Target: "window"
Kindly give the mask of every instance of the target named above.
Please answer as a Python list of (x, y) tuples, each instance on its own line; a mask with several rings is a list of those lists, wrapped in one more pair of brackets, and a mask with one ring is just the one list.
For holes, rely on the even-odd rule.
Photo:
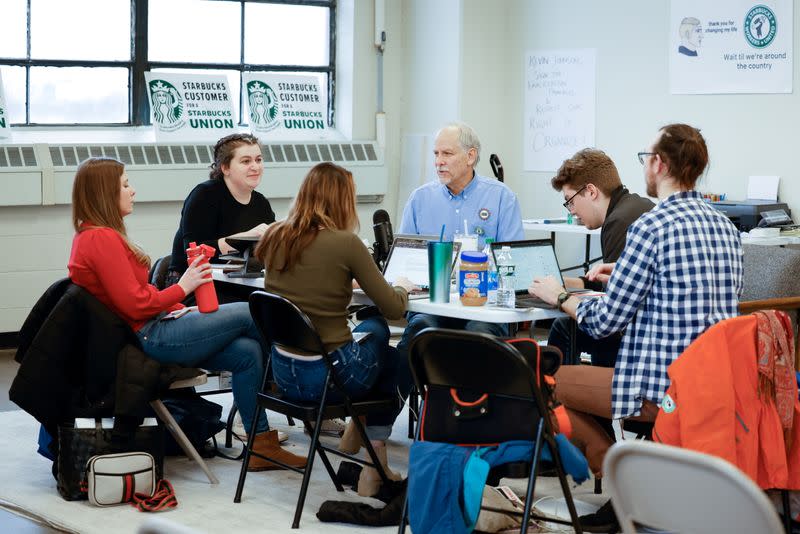
[(321, 85), (328, 88), (328, 123), (332, 126), (335, 76), (335, 0), (2, 0), (4, 31), (0, 32), (0, 67), (10, 122), (14, 125), (141, 125), (150, 123), (150, 113), (144, 77), (146, 71), (194, 72), (227, 75), (240, 125), (248, 123), (242, 96), (242, 73), (246, 71), (310, 75), (318, 78)]

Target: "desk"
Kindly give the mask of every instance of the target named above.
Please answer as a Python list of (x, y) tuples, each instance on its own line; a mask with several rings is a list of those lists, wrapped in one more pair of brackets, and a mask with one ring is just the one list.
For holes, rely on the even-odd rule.
[(591, 259), (590, 253), (591, 243), (591, 236), (600, 234), (602, 230), (598, 229), (591, 230), (583, 225), (560, 223), (543, 223), (544, 219), (523, 219), (523, 226), (524, 230), (535, 231), (550, 232), (551, 238), (555, 247), (556, 233), (568, 233), (585, 235), (585, 262), (574, 266), (561, 269), (562, 272), (570, 271), (582, 267), (584, 272), (588, 271), (590, 265), (601, 258)]

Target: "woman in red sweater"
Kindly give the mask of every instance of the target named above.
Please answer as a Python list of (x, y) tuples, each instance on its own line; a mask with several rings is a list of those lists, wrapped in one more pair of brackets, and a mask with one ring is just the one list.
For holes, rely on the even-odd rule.
[[(88, 291), (128, 323), (137, 334), (145, 353), (160, 362), (208, 369), (231, 371), (233, 393), (246, 428), (250, 428), (254, 418), (258, 418), (254, 449), (293, 466), (303, 466), (306, 459), (280, 449), (277, 432), (269, 429), (265, 412), (256, 406), (255, 397), (263, 379), (263, 358), (260, 336), (252, 320), (247, 303), (224, 304), (214, 313), (200, 313), (194, 309), (177, 319), (168, 320), (168, 313), (183, 308), (180, 302), (202, 284), (210, 281), (208, 264), (199, 265), (199, 259), (192, 263), (176, 284), (161, 291), (147, 282), (150, 260), (142, 250), (128, 239), (123, 218), (133, 212), (135, 191), (129, 182), (122, 162), (109, 158), (89, 158), (79, 166), (73, 186), (72, 215), (75, 232), (68, 267), (71, 280)], [(253, 456), (249, 470), (262, 470), (279, 468), (274, 464)]]

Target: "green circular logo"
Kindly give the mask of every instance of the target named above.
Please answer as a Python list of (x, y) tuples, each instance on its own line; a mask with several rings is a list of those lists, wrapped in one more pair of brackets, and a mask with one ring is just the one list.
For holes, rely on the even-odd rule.
[(149, 86), (151, 98), (151, 104), (154, 121), (165, 131), (175, 131), (181, 127), (186, 123), (183, 119), (183, 98), (172, 84), (164, 80), (155, 79), (150, 81)]
[(267, 84), (257, 80), (249, 82), (246, 86), (248, 94), (250, 122), (252, 128), (258, 131), (270, 131), (278, 127), (280, 124), (278, 116), (279, 108), (278, 99), (273, 89)]
[(749, 10), (745, 17), (744, 24), (744, 34), (747, 41), (752, 47), (759, 48), (764, 48), (770, 45), (775, 37), (777, 29), (776, 18), (772, 10), (768, 7), (764, 5), (757, 5)]

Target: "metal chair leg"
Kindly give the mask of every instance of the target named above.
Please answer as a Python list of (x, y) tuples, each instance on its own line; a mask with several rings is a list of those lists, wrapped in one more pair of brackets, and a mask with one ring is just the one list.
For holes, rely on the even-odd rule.
[(197, 451), (160, 399), (149, 402), (156, 414), (165, 424), (167, 428), (173, 436), (178, 444), (188, 457), (195, 461), (205, 473), (208, 479), (211, 484), (219, 484), (219, 481), (209, 468), (204, 460)]
[(254, 445), (256, 432), (257, 429), (258, 417), (254, 417), (251, 426), (249, 435), (252, 439), (249, 439), (245, 448), (245, 454), (243, 459), (236, 491), (234, 499), (234, 503), (240, 503), (251, 455), (252, 449)]

